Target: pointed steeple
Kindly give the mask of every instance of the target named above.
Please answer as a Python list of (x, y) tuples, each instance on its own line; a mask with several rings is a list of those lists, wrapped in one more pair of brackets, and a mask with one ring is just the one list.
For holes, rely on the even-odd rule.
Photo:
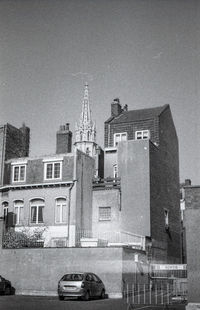
[[(91, 113), (89, 100), (89, 96), (88, 83), (85, 83), (84, 94), (83, 100), (82, 103), (82, 111), (79, 122), (80, 123), (76, 124), (76, 142), (74, 143), (87, 142), (91, 142), (95, 143), (96, 139), (96, 128), (95, 124), (92, 120), (91, 117)], [(84, 149), (82, 148), (81, 148), (82, 150)]]

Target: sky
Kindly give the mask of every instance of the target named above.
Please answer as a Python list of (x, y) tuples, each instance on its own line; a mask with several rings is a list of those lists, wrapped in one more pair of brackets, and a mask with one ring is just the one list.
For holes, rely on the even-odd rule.
[(170, 104), (171, 109), (179, 141), (180, 173), (180, 182), (189, 177), (193, 184), (200, 184), (200, 44), (200, 0), (33, 0), (0, 0), (0, 124), (9, 123), (17, 127), (21, 126), (24, 121), (31, 130), (30, 156), (37, 156), (56, 153), (56, 132), (61, 124), (70, 123), (70, 129), (74, 132), (75, 122), (79, 120), (85, 82), (89, 82), (89, 91), (92, 117), (97, 127), (97, 141), (103, 148), (104, 122), (110, 115), (110, 105), (114, 98), (119, 97), (122, 105), (128, 104), (129, 110), (154, 107)]

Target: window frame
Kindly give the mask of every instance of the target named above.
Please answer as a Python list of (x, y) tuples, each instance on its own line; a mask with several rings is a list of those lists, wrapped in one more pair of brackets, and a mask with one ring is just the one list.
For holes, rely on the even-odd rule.
[(2, 203), (3, 215), (4, 219), (7, 217), (9, 208), (9, 204), (8, 201), (3, 201)]
[(113, 176), (115, 179), (118, 178), (118, 166), (119, 165), (115, 164), (113, 166)]
[[(128, 136), (127, 132), (117, 132), (119, 133), (114, 133), (114, 147), (117, 147), (118, 143), (122, 141), (122, 136), (125, 135), (126, 136), (126, 140), (123, 141), (127, 141), (128, 140)], [(119, 135), (120, 137), (120, 139), (117, 143), (116, 145), (116, 136)]]
[[(25, 182), (26, 180), (26, 167), (27, 165), (23, 163), (24, 164), (19, 164), (21, 163), (12, 165), (12, 182), (15, 183)], [(15, 169), (17, 168), (19, 169), (18, 173), (18, 177), (16, 181), (15, 178)], [(21, 168), (24, 167), (24, 177), (25, 178), (21, 179)]]
[[(135, 140), (146, 140), (150, 139), (150, 131), (147, 129), (143, 130), (141, 130), (135, 131)], [(138, 134), (141, 134), (141, 138), (138, 138)], [(147, 137), (144, 137), (146, 133), (147, 133)]]
[[(65, 197), (57, 197), (55, 200), (55, 224), (65, 224), (67, 223), (68, 215), (68, 209), (67, 198)], [(57, 209), (58, 206), (60, 206), (59, 217), (59, 221), (56, 221)], [(64, 215), (63, 210), (64, 206), (66, 209), (66, 219), (64, 219)], [(66, 202), (64, 203), (59, 203), (59, 200), (62, 200)]]
[[(57, 160), (59, 161), (50, 161), (44, 162), (44, 179), (45, 181), (54, 180), (58, 180), (62, 179), (62, 160)], [(55, 177), (55, 165), (58, 164), (60, 165), (60, 173), (59, 177)], [(50, 178), (47, 178), (47, 169), (48, 165), (52, 165), (52, 174)]]
[[(21, 213), (24, 207), (24, 201), (19, 199), (20, 200), (15, 200), (13, 203), (14, 212), (16, 215), (16, 225), (22, 225), (23, 222), (22, 213)], [(15, 203), (20, 202), (20, 204), (18, 205)], [(17, 211), (17, 212), (14, 211), (18, 210)]]
[(164, 209), (164, 214), (165, 228), (168, 229), (169, 227), (169, 210), (168, 209)]
[[(112, 218), (111, 207), (112, 206), (99, 206), (98, 215), (98, 221), (101, 222), (110, 222)], [(102, 216), (104, 215), (100, 214), (100, 210), (104, 210), (102, 209), (106, 210), (104, 209), (109, 209), (110, 211), (109, 217), (106, 217), (106, 215)]]
[[(37, 198), (39, 199), (32, 199), (30, 202), (30, 223), (33, 225), (44, 224), (44, 211), (45, 203), (44, 199), (43, 199)], [(36, 222), (32, 221), (32, 208), (35, 207), (36, 209)], [(42, 221), (39, 221), (39, 208), (42, 208)]]

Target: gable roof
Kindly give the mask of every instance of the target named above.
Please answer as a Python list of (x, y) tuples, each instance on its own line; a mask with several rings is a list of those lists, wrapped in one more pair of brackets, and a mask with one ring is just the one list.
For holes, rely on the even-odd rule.
[(133, 121), (137, 121), (151, 119), (159, 116), (169, 105), (167, 103), (166, 105), (158, 107), (152, 108), (142, 109), (136, 110), (124, 111), (119, 115), (115, 117), (111, 117), (105, 122), (108, 123), (125, 123)]

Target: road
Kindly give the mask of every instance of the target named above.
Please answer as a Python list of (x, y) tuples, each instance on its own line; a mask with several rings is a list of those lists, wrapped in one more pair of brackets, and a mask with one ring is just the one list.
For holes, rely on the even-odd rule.
[(100, 310), (131, 310), (135, 309), (148, 310), (162, 310), (166, 309), (181, 310), (185, 310), (185, 307), (181, 305), (169, 307), (170, 308), (165, 308), (162, 306), (155, 306), (139, 305), (132, 307), (128, 307), (125, 300), (117, 299), (93, 300), (87, 301), (70, 300), (60, 301), (54, 297), (46, 297), (24, 296), (0, 296), (0, 310)]

